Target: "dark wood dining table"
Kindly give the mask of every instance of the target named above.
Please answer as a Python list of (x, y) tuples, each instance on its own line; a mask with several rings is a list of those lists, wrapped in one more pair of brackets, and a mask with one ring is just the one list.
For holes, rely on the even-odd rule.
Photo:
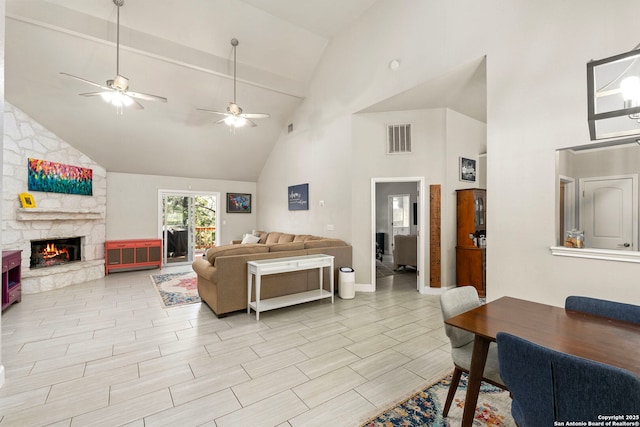
[(640, 377), (640, 358), (637, 353), (640, 348), (640, 325), (613, 320), (602, 317), (569, 310), (559, 307), (508, 297), (503, 297), (446, 320), (446, 324), (466, 330), (475, 334), (468, 384), (463, 415), (462, 426), (467, 427), (472, 425), (485, 364), (490, 343), (496, 341), (497, 332), (507, 332), (551, 349), (625, 369)]

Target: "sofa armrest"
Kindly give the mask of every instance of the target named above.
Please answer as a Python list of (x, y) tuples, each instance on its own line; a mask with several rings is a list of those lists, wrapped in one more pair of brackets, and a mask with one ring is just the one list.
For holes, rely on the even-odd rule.
[(215, 282), (214, 277), (217, 272), (217, 268), (212, 265), (206, 259), (202, 258), (198, 258), (193, 261), (192, 265), (192, 269), (199, 275), (205, 278), (210, 281)]

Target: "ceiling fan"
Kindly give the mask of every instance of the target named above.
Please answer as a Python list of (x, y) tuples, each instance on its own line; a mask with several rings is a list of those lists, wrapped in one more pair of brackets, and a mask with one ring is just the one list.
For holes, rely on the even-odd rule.
[(225, 117), (217, 121), (216, 124), (224, 123), (233, 128), (248, 126), (254, 127), (258, 125), (250, 119), (270, 118), (270, 115), (266, 113), (243, 113), (243, 109), (236, 103), (236, 87), (237, 83), (236, 76), (236, 68), (237, 64), (236, 57), (236, 49), (239, 43), (237, 39), (235, 38), (230, 40), (233, 47), (234, 65), (233, 84), (234, 82), (233, 95), (233, 102), (230, 102), (225, 112), (211, 110), (200, 108), (198, 110), (225, 116)]
[(119, 55), (120, 45), (119, 41), (120, 27), (120, 7), (124, 5), (124, 0), (112, 0), (117, 7), (117, 26), (116, 49), (116, 78), (106, 81), (106, 85), (102, 85), (80, 77), (64, 72), (60, 73), (102, 89), (100, 92), (80, 93), (81, 96), (100, 96), (107, 102), (117, 107), (119, 113), (122, 114), (122, 107), (131, 107), (137, 109), (144, 109), (143, 105), (136, 99), (147, 101), (167, 102), (167, 98), (155, 95), (129, 91), (129, 79), (119, 74)]

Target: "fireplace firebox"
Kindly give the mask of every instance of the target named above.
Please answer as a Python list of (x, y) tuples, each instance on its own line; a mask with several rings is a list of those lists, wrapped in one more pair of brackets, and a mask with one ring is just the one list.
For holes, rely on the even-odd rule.
[(30, 268), (41, 268), (53, 266), (81, 260), (81, 237), (74, 237), (70, 238), (51, 239), (39, 240), (31, 240), (31, 247)]

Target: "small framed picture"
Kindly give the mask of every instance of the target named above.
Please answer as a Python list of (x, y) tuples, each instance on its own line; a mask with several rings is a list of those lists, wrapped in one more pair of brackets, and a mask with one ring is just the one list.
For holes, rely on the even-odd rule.
[(476, 165), (476, 161), (477, 160), (463, 157), (459, 157), (460, 161), (459, 170), (460, 170), (459, 175), (461, 181), (470, 182), (476, 182), (476, 172), (477, 170)]
[(251, 213), (251, 194), (241, 193), (227, 193), (227, 202), (226, 213)]
[(32, 195), (31, 194), (24, 192), (26, 193), (20, 193), (19, 196), (22, 208), (35, 208), (36, 206), (35, 201)]

